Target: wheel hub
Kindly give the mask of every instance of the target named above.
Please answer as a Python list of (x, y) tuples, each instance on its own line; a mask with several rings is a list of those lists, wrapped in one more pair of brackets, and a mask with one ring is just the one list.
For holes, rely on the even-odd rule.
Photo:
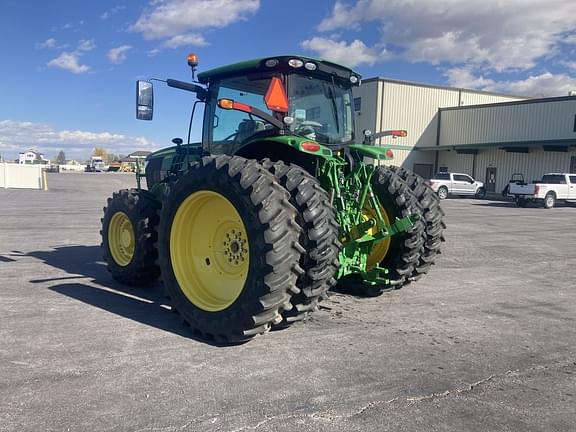
[[(366, 262), (366, 269), (371, 270), (379, 264), (386, 256), (390, 248), (391, 238), (387, 237), (374, 244)], [(374, 209), (366, 205), (363, 210), (363, 218), (366, 222), (371, 219), (376, 220), (376, 213)], [(384, 207), (380, 204), (380, 212), (386, 225), (390, 226), (390, 218)], [(373, 226), (368, 230), (368, 234), (373, 236), (381, 230), (377, 226)]]
[(109, 224), (108, 233), (108, 242), (111, 255), (116, 264), (122, 267), (126, 266), (131, 262), (135, 252), (135, 236), (133, 226), (127, 214), (123, 212), (116, 212), (112, 217)]

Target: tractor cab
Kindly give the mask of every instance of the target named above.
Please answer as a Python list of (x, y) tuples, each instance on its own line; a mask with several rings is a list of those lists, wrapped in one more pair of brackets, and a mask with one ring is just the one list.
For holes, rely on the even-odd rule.
[[(348, 68), (327, 61), (297, 56), (280, 56), (242, 62), (202, 72), (192, 84), (171, 79), (166, 80), (167, 85), (196, 93), (199, 103), (205, 103), (202, 137), (202, 149), (213, 154), (233, 154), (251, 157), (268, 157), (267, 153), (261, 156), (254, 146), (270, 140), (269, 146), (274, 146), (274, 153), (286, 153), (286, 145), (299, 152), (320, 153), (330, 154), (323, 146), (333, 150), (353, 143), (355, 138), (352, 87), (360, 85), (360, 76)], [(139, 81), (137, 89), (137, 118), (151, 121), (153, 113), (152, 81)], [(194, 74), (198, 59), (194, 56), (189, 63)]]
[(272, 58), (249, 61), (204, 72), (198, 76), (199, 82), (208, 85), (209, 108), (205, 111), (204, 141), (212, 153), (236, 154), (238, 150), (254, 141), (281, 135), (297, 137), (331, 147), (341, 147), (354, 141), (354, 128), (352, 87), (359, 84), (361, 77), (347, 68), (324, 61), (301, 57), (282, 56)]

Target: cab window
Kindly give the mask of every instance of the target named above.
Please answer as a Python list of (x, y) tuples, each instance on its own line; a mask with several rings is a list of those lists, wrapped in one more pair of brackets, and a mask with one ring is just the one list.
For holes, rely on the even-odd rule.
[[(264, 132), (273, 127), (258, 117), (241, 111), (223, 109), (217, 106), (215, 110), (212, 127), (212, 142), (211, 149), (212, 153), (232, 154), (257, 134)], [(265, 104), (264, 97), (271, 81), (270, 78), (261, 79), (245, 76), (223, 80), (218, 87), (218, 99), (229, 99), (252, 106), (270, 114), (272, 114)]]

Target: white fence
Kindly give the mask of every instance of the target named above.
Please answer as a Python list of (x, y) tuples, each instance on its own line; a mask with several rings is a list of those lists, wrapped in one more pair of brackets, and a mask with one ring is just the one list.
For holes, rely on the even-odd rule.
[(43, 176), (42, 165), (31, 165), (7, 163), (0, 163), (0, 188), (17, 188), (40, 189), (47, 189), (45, 174)]

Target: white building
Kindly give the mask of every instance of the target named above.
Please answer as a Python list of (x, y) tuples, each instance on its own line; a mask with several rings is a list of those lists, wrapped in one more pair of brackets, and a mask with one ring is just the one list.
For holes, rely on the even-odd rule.
[(32, 150), (27, 150), (29, 151), (19, 153), (19, 164), (38, 164), (45, 165), (50, 168), (50, 160), (46, 159), (43, 154)]
[(358, 130), (369, 129), (375, 132), (393, 129), (406, 129), (409, 137), (393, 140), (389, 137), (381, 138), (376, 143), (392, 148), (395, 153), (394, 164), (401, 165), (429, 178), (436, 171), (465, 172), (486, 183), (489, 192), (500, 192), (513, 173), (523, 173), (528, 180), (540, 178), (546, 172), (576, 172), (576, 97), (567, 97), (536, 99), (502, 94), (377, 78), (366, 79), (355, 92), (356, 125)]

